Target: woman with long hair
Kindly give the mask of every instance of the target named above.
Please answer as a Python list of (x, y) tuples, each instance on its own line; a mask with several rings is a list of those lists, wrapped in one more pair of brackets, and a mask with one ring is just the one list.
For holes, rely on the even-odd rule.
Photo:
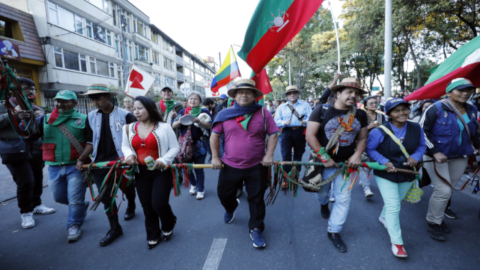
[[(206, 155), (210, 148), (209, 141), (211, 127), (212, 117), (208, 109), (201, 109), (202, 99), (200, 93), (193, 91), (188, 95), (188, 107), (178, 113), (172, 124), (172, 128), (180, 130), (180, 136), (185, 136), (186, 132), (190, 129), (193, 142), (193, 159), (187, 163), (201, 164), (205, 164)], [(205, 175), (203, 169), (195, 169), (195, 176), (192, 171), (189, 175), (189, 180), (191, 184), (190, 191), (191, 196), (196, 195), (197, 200), (201, 200), (205, 197), (204, 184)], [(191, 115), (194, 117), (190, 125), (182, 125), (181, 120), (185, 115)]]
[[(148, 245), (149, 249), (154, 248), (161, 240), (162, 231), (164, 240), (168, 240), (172, 236), (174, 227), (176, 223), (176, 217), (173, 213), (169, 201), (170, 192), (173, 185), (173, 176), (171, 170), (164, 170), (167, 165), (170, 165), (179, 151), (178, 143), (174, 132), (170, 125), (164, 123), (161, 115), (154, 101), (147, 97), (139, 96), (134, 99), (133, 106), (133, 113), (138, 121), (124, 126), (123, 131), (122, 150), (124, 154), (126, 163), (130, 165), (138, 164), (138, 169), (135, 175), (135, 185), (137, 189), (138, 196), (144, 211)], [(147, 166), (148, 162), (154, 160), (154, 166)], [(160, 229), (159, 222), (159, 218), (162, 225), (162, 229)]]
[(405, 174), (401, 173), (389, 174), (396, 171), (396, 168), (407, 169), (413, 170), (421, 159), (426, 150), (426, 145), (422, 129), (419, 124), (409, 121), (410, 104), (404, 100), (399, 98), (395, 98), (388, 101), (385, 105), (385, 111), (390, 120), (387, 123), (371, 131), (368, 138), (366, 151), (372, 160), (386, 166), (388, 171), (374, 170), (375, 178), (378, 187), (384, 201), (384, 207), (378, 219), (388, 231), (390, 238), (393, 255), (397, 257), (406, 257), (408, 256), (403, 246), (403, 242), (399, 218), (401, 203), (408, 191), (412, 186), (416, 178), (414, 174)]
[(420, 120), (423, 113), (424, 112), (425, 112), (428, 107), (434, 103), (434, 101), (430, 99), (428, 99), (420, 102), (414, 113), (414, 115), (411, 120), (418, 123)]

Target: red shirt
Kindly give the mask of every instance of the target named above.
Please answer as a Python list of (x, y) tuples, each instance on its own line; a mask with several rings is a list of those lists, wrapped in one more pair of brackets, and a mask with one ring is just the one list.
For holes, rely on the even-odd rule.
[(145, 160), (146, 157), (151, 156), (155, 161), (159, 158), (157, 141), (155, 137), (152, 132), (149, 133), (146, 139), (144, 139), (144, 140), (139, 137), (137, 128), (138, 126), (138, 122), (135, 127), (135, 130), (137, 134), (133, 137), (132, 142), (133, 149), (134, 149), (137, 155), (137, 159), (140, 165), (146, 165)]

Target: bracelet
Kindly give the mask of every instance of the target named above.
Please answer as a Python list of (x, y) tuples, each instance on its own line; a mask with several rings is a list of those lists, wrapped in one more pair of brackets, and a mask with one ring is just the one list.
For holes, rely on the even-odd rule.
[(314, 152), (320, 160), (323, 164), (324, 163), (328, 162), (331, 158), (328, 153), (325, 152), (325, 148), (324, 147), (320, 147), (322, 148), (318, 149), (315, 151)]

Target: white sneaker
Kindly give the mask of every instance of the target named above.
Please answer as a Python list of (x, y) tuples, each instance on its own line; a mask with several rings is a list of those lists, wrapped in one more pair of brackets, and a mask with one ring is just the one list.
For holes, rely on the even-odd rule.
[(369, 187), (365, 187), (364, 190), (365, 198), (369, 198), (374, 196), (374, 195), (370, 188)]
[(196, 186), (191, 185), (190, 187), (190, 191), (189, 191), (192, 196), (196, 194), (197, 193), (197, 189)]
[(69, 227), (68, 232), (67, 242), (70, 243), (77, 241), (81, 236), (81, 230), (79, 226), (77, 225), (73, 225)]
[(205, 194), (205, 192), (197, 192), (196, 200), (197, 199), (198, 200), (202, 200), (204, 198)]
[(381, 216), (379, 216), (379, 222), (383, 224), (386, 229), (388, 230), (385, 219)]
[(333, 203), (335, 202), (335, 198), (333, 196), (329, 198), (329, 201)]
[(28, 229), (33, 227), (35, 226), (35, 222), (33, 218), (33, 212), (31, 212), (27, 213), (21, 214), (22, 224), (21, 224), (24, 229)]
[(55, 212), (55, 209), (53, 208), (46, 207), (46, 206), (42, 204), (37, 206), (36, 206), (33, 211), (33, 213), (38, 214), (51, 214)]

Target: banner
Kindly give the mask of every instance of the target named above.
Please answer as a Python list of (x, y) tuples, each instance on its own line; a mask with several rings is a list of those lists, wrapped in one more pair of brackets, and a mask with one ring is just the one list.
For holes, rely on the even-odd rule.
[(155, 78), (154, 76), (147, 72), (134, 65), (133, 65), (129, 76), (125, 92), (126, 95), (132, 98), (139, 96), (145, 96), (153, 85)]

